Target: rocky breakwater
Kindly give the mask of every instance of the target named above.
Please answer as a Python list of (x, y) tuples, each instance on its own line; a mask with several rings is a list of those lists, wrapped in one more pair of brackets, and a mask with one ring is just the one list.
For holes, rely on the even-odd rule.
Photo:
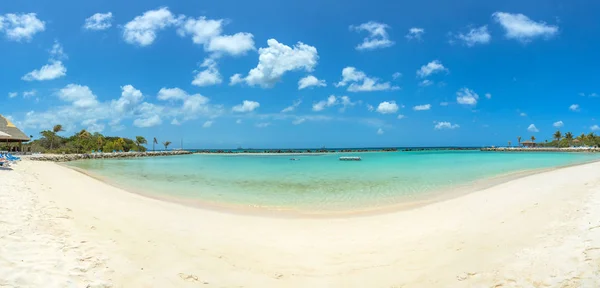
[(192, 152), (186, 151), (158, 151), (156, 152), (126, 152), (104, 153), (82, 154), (43, 154), (31, 155), (28, 159), (35, 161), (65, 162), (86, 159), (119, 159), (128, 158), (149, 157), (168, 156), (183, 155), (192, 154)]

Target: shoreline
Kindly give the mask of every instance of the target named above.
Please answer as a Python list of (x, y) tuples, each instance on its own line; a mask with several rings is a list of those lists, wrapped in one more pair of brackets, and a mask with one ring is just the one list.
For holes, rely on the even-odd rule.
[[(515, 171), (487, 177), (456, 185), (426, 192), (421, 195), (400, 196), (393, 199), (396, 203), (384, 205), (373, 204), (359, 208), (336, 210), (315, 210), (309, 211), (291, 207), (277, 207), (210, 201), (199, 198), (191, 198), (172, 196), (166, 194), (143, 191), (120, 185), (108, 178), (80, 168), (61, 163), (56, 163), (61, 166), (80, 173), (84, 175), (126, 192), (156, 200), (177, 204), (198, 209), (203, 209), (223, 213), (261, 217), (331, 219), (352, 217), (375, 216), (414, 209), (436, 203), (446, 201), (500, 185), (512, 181), (529, 176), (566, 168), (600, 162), (600, 159), (558, 166), (554, 167)], [(408, 200), (405, 198), (413, 198)]]
[(0, 200), (3, 204), (0, 214), (0, 231), (7, 231), (0, 240), (0, 285), (12, 287), (237, 287), (365, 287), (432, 287), (600, 287), (600, 194), (600, 162), (557, 169), (523, 177), (455, 198), (407, 210), (369, 216), (328, 219), (256, 217), (211, 211), (153, 199), (124, 191), (55, 163), (22, 161), (11, 170), (0, 171)]

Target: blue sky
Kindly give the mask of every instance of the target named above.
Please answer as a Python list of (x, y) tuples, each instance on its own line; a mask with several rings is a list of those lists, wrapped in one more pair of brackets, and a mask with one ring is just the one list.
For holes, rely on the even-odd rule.
[(28, 134), (38, 135), (39, 131), (60, 123), (67, 128), (66, 135), (82, 129), (113, 135), (154, 137), (179, 143), (182, 137), (187, 148), (283, 147), (448, 146), (505, 145), (507, 141), (516, 142), (516, 137), (546, 139), (558, 128), (578, 134), (600, 130), (596, 113), (599, 101), (600, 57), (600, 23), (597, 19), (600, 3), (587, 1), (370, 1), (368, 5), (363, 1), (126, 1), (25, 1), (4, 2), (0, 11), (0, 114), (8, 116)]

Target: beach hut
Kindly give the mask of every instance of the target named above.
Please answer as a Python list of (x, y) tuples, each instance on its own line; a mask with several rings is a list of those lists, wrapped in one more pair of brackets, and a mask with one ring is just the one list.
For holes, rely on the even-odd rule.
[(536, 147), (536, 143), (532, 141), (528, 140), (524, 141), (522, 141), (521, 144), (523, 147)]
[[(30, 138), (15, 126), (11, 121), (4, 117), (5, 116), (0, 115), (0, 130), (0, 134), (5, 136), (0, 136), (0, 146), (7, 146), (17, 147), (20, 152), (23, 144), (21, 143), (30, 141)], [(18, 144), (17, 146), (11, 146), (14, 144)]]

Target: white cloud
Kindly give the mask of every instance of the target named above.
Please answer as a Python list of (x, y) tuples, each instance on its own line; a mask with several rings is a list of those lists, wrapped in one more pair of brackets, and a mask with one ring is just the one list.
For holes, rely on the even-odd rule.
[(234, 78), (237, 74), (233, 76), (230, 82), (233, 85), (242, 81), (242, 79), (249, 85), (253, 86), (258, 85), (264, 88), (269, 88), (274, 86), (286, 72), (302, 70), (312, 72), (318, 61), (318, 53), (315, 47), (299, 42), (293, 47), (288, 46), (281, 43), (274, 39), (267, 40), (268, 47), (259, 49), (259, 62), (255, 68), (251, 69), (245, 78), (238, 76)]
[(393, 41), (389, 40), (389, 36), (386, 30), (390, 27), (385, 24), (372, 21), (356, 26), (350, 26), (350, 29), (359, 32), (365, 31), (370, 34), (364, 39), (362, 43), (355, 47), (358, 50), (372, 50), (380, 48), (385, 48), (394, 45)]
[(236, 124), (241, 124), (242, 122), (242, 120), (241, 119), (237, 119), (236, 122)]
[(544, 22), (536, 22), (522, 14), (514, 14), (502, 12), (497, 12), (492, 14), (492, 18), (503, 27), (506, 33), (505, 36), (509, 39), (515, 39), (525, 43), (539, 37), (550, 38), (558, 33), (558, 26), (549, 25)]
[(230, 77), (230, 84), (228, 85), (232, 86), (237, 84), (245, 82), (244, 81), (244, 79), (243, 79), (241, 74), (237, 73), (239, 74), (235, 74)]
[(385, 101), (379, 104), (376, 110), (378, 113), (385, 114), (390, 114), (395, 113), (398, 111), (399, 107), (396, 103), (395, 101), (389, 101), (391, 102)]
[(244, 100), (242, 104), (234, 106), (232, 109), (233, 112), (251, 112), (260, 107), (260, 103), (258, 102), (246, 100)]
[(220, 35), (212, 38), (208, 44), (205, 48), (207, 52), (223, 53), (235, 56), (245, 55), (248, 51), (255, 50), (254, 42), (253, 38), (253, 34), (249, 33), (241, 32), (233, 35)]
[(465, 105), (476, 105), (479, 98), (478, 94), (473, 91), (473, 90), (466, 88), (462, 88), (456, 92), (457, 96), (457, 103)]
[(29, 91), (24, 91), (23, 94), (23, 98), (28, 99), (26, 98), (30, 98), (36, 95), (37, 93), (37, 91), (35, 90), (31, 90)]
[(532, 124), (528, 126), (527, 130), (530, 132), (536, 133), (539, 132), (538, 128), (533, 124)]
[(325, 82), (325, 80), (320, 80), (314, 76), (313, 75), (309, 75), (299, 80), (298, 85), (298, 89), (301, 90), (310, 87), (323, 87), (327, 86)]
[(133, 125), (137, 127), (144, 128), (146, 128), (156, 126), (162, 124), (162, 121), (159, 115), (151, 115), (150, 117), (146, 118), (139, 118), (134, 120)]
[(425, 30), (423, 28), (413, 27), (411, 28), (410, 28), (408, 33), (405, 37), (410, 40), (414, 39), (421, 40), (422, 40), (422, 36), (425, 32)]
[(122, 91), (120, 98), (116, 100), (112, 100), (111, 107), (117, 112), (122, 114), (133, 110), (143, 99), (143, 95), (140, 90), (136, 89), (131, 85), (126, 85), (121, 87)]
[(589, 128), (593, 131), (598, 131), (600, 130), (600, 126), (596, 125), (594, 125)]
[(94, 119), (91, 119), (93, 120), (87, 120), (82, 122), (82, 126), (83, 125), (87, 126), (86, 130), (91, 133), (95, 133), (97, 132), (99, 133), (103, 131), (105, 127), (105, 125), (100, 123), (95, 122), (98, 120)]
[(449, 103), (447, 102), (440, 102), (440, 106), (448, 106)]
[(422, 80), (424, 81), (419, 82), (419, 86), (424, 87), (425, 87), (429, 86), (433, 84), (433, 81), (426, 79)]
[(192, 85), (198, 86), (200, 87), (220, 84), (222, 81), (221, 75), (218, 71), (215, 60), (207, 57), (201, 65), (201, 67), (206, 67), (206, 69), (197, 73), (192, 81)]
[(127, 43), (134, 44), (141, 46), (147, 46), (153, 43), (157, 36), (158, 31), (162, 30), (170, 26), (175, 25), (182, 20), (177, 18), (171, 13), (167, 7), (163, 7), (158, 9), (146, 11), (143, 15), (137, 16), (131, 21), (125, 24), (123, 28), (123, 38)]
[(437, 122), (435, 126), (433, 127), (437, 130), (446, 129), (455, 129), (461, 127), (457, 124), (453, 124), (449, 122)]
[(163, 88), (165, 87), (161, 88), (157, 96), (158, 101), (159, 100), (183, 100), (189, 96), (187, 92), (179, 88)]
[(295, 100), (292, 105), (285, 108), (280, 112), (284, 113), (292, 112), (303, 102), (300, 100)]
[(375, 91), (396, 90), (400, 87), (390, 85), (390, 82), (380, 83), (378, 78), (369, 77), (363, 72), (358, 70), (354, 67), (345, 67), (342, 71), (342, 80), (334, 85), (337, 87), (343, 87), (349, 84), (347, 91), (352, 92), (366, 92)]
[(0, 32), (4, 32), (6, 36), (9, 40), (18, 41), (31, 41), (34, 35), (45, 30), (45, 23), (37, 18), (36, 13), (20, 14), (10, 14), (0, 15)]
[(105, 30), (111, 27), (112, 25), (112, 15), (111, 11), (106, 13), (96, 13), (85, 20), (85, 22), (83, 28), (87, 30), (94, 30), (96, 31), (101, 30)]
[(204, 122), (202, 126), (204, 128), (208, 128), (212, 126), (214, 122), (215, 121), (209, 120), (208, 120)]
[(171, 121), (171, 125), (175, 125), (177, 126), (181, 125), (181, 121), (180, 123), (179, 120), (176, 118), (175, 118)]
[(460, 33), (455, 37), (462, 41), (467, 46), (471, 47), (477, 44), (487, 44), (491, 41), (491, 36), (488, 31), (487, 25), (477, 28), (471, 28), (467, 34)]
[(418, 77), (424, 78), (429, 76), (433, 74), (449, 70), (445, 67), (443, 65), (439, 60), (434, 60), (425, 65), (424, 65), (416, 72)]
[(404, 119), (405, 117), (405, 115), (399, 114), (397, 117), (397, 119)]
[(572, 111), (576, 112), (580, 111), (580, 106), (577, 104), (573, 104), (569, 106), (569, 110)]
[(372, 105), (368, 104), (366, 106), (368, 111), (371, 112), (373, 112), (375, 109), (376, 108)]
[(51, 61), (51, 64), (44, 65), (38, 70), (33, 70), (25, 75), (20, 79), (27, 81), (43, 81), (56, 79), (65, 76), (67, 71), (66, 67), (64, 67), (61, 61)]
[(53, 45), (51, 50), (50, 51), (51, 59), (55, 60), (64, 59), (68, 58), (66, 54), (64, 52), (63, 46), (57, 41), (55, 39), (55, 43)]
[(14, 98), (19, 94), (16, 92), (9, 92), (8, 95), (9, 98)]
[(384, 134), (384, 130), (381, 128), (380, 127), (377, 131), (377, 134), (380, 135)]
[(304, 123), (307, 120), (304, 118), (299, 118), (295, 120), (292, 123), (292, 124), (297, 125)]
[(431, 106), (430, 104), (424, 104), (422, 105), (418, 105), (413, 107), (413, 110), (416, 111), (423, 111), (430, 110)]
[(528, 115), (524, 112), (520, 112), (522, 113), (518, 114), (522, 117), (526, 117)]
[(56, 94), (61, 100), (71, 103), (74, 107), (79, 108), (89, 108), (96, 107), (98, 104), (97, 97), (91, 91), (88, 86), (83, 86), (75, 84), (69, 84), (58, 91)]
[(392, 79), (396, 80), (397, 79), (401, 77), (402, 77), (402, 73), (398, 72), (394, 72), (396, 73), (392, 74)]
[(564, 125), (563, 121), (558, 121), (553, 123), (553, 127), (558, 128), (560, 128), (564, 126)]
[(320, 111), (324, 110), (325, 108), (333, 106), (339, 103), (336, 96), (332, 95), (331, 95), (326, 99), (328, 100), (323, 100), (318, 102), (314, 104), (312, 110), (317, 112)]
[(214, 53), (217, 55), (226, 54), (234, 56), (238, 56), (246, 54), (249, 51), (255, 49), (253, 35), (254, 34), (242, 32), (231, 35), (222, 35), (223, 27), (225, 25), (226, 21), (222, 19), (215, 20), (202, 17), (195, 18), (189, 18), (182, 22), (182, 23), (177, 31), (180, 36), (184, 36), (191, 35), (193, 43), (203, 45), (205, 51)]
[(493, 96), (489, 93), (486, 93), (485, 96), (487, 99), (491, 99), (492, 97)]
[(256, 127), (261, 128), (265, 128), (271, 125), (271, 123), (267, 122), (262, 122), (264, 123), (260, 123), (256, 124)]

